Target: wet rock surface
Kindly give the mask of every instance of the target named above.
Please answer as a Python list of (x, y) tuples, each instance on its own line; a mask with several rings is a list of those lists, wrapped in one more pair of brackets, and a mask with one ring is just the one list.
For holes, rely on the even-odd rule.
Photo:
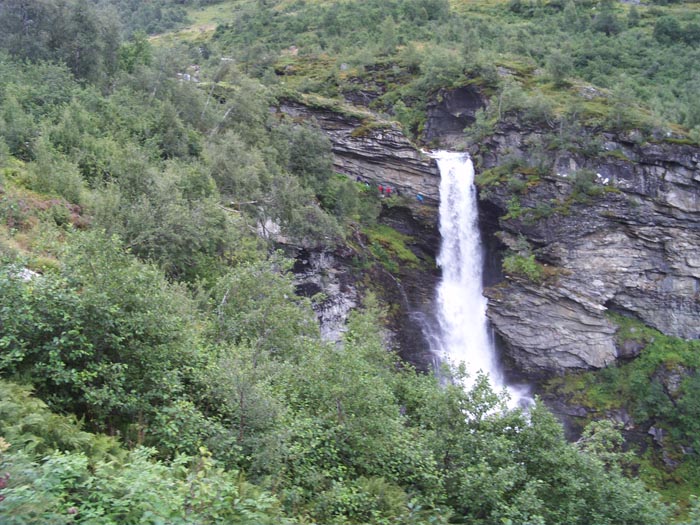
[[(350, 311), (359, 305), (361, 296), (368, 290), (374, 291), (389, 308), (388, 329), (388, 344), (396, 349), (402, 357), (420, 369), (428, 370), (433, 361), (423, 330), (425, 322), (430, 322), (435, 290), (439, 275), (434, 263), (440, 243), (438, 228), (439, 172), (435, 161), (409, 141), (398, 128), (390, 124), (375, 127), (358, 118), (323, 109), (313, 108), (294, 102), (283, 102), (278, 109), (282, 114), (316, 123), (331, 141), (335, 171), (375, 186), (390, 186), (394, 194), (403, 197), (399, 205), (383, 206), (379, 221), (410, 237), (408, 247), (421, 262), (416, 266), (400, 266), (397, 272), (391, 273), (378, 264), (362, 269), (363, 254), (347, 249), (340, 254), (297, 252), (295, 269), (299, 294), (310, 296), (322, 292), (325, 298), (315, 306), (323, 338), (336, 343), (341, 340)], [(353, 240), (361, 252), (366, 249), (365, 240), (360, 236)]]
[[(396, 350), (400, 356), (421, 370), (428, 370), (434, 361), (423, 331), (424, 323), (431, 315), (434, 291), (439, 275), (436, 269), (426, 271), (426, 265), (419, 267), (408, 266), (402, 267), (394, 275), (377, 263), (365, 267), (361, 262), (363, 254), (346, 247), (331, 251), (317, 251), (286, 246), (287, 252), (295, 259), (294, 270), (297, 295), (315, 299), (314, 308), (320, 327), (322, 339), (340, 345), (347, 329), (347, 322), (351, 312), (362, 304), (362, 297), (369, 291), (375, 292), (387, 308), (386, 345)], [(415, 237), (415, 243), (410, 246), (417, 256), (424, 258), (426, 263), (432, 261), (431, 246), (422, 242), (419, 234), (425, 228), (410, 218), (410, 211), (394, 211), (380, 218), (383, 223), (390, 225), (396, 221), (404, 214), (402, 226), (405, 234)], [(366, 241), (358, 238), (354, 240), (359, 244)]]
[(435, 141), (448, 148), (463, 142), (464, 129), (474, 123), (476, 119), (476, 112), (480, 109), (485, 107), (486, 103), (484, 98), (476, 88), (469, 86), (451, 90), (444, 90), (438, 93), (434, 100), (428, 104), (427, 116), (423, 138), (428, 143)]

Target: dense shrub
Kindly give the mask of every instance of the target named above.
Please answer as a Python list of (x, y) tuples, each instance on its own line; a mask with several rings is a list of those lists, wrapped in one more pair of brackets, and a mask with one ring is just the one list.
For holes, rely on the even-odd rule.
[(503, 271), (508, 274), (525, 278), (530, 281), (536, 283), (540, 283), (544, 278), (544, 271), (541, 265), (536, 262), (534, 254), (523, 256), (518, 254), (514, 254), (505, 257), (503, 261)]

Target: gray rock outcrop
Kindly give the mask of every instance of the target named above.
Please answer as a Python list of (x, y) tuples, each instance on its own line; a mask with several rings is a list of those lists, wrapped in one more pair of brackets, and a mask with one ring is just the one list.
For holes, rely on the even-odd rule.
[(460, 88), (441, 91), (434, 100), (429, 103), (427, 109), (427, 115), (423, 137), (426, 142), (439, 141), (443, 147), (451, 147), (463, 142), (464, 129), (474, 123), (476, 119), (476, 112), (486, 105), (483, 97), (476, 88), (469, 86)]
[[(390, 123), (379, 124), (375, 122), (365, 123), (359, 117), (345, 115), (329, 110), (309, 107), (299, 103), (287, 101), (280, 104), (279, 111), (293, 117), (315, 121), (330, 139), (334, 156), (334, 169), (354, 179), (358, 177), (374, 186), (381, 185), (391, 187), (394, 193), (398, 188), (400, 195), (409, 197), (406, 202), (416, 213), (416, 217), (421, 217), (430, 222), (434, 222), (437, 217), (435, 210), (439, 201), (439, 173), (435, 161), (415, 147), (403, 134), (398, 127)], [(418, 194), (422, 195), (423, 203), (419, 202), (416, 198)]]
[(351, 276), (344, 268), (344, 264), (339, 261), (336, 254), (325, 251), (316, 251), (300, 250), (296, 255), (294, 268), (295, 282), (298, 294), (310, 298), (322, 293), (322, 299), (315, 302), (313, 307), (319, 322), (322, 340), (335, 343), (340, 343), (346, 330), (346, 322), (349, 314), (359, 303), (359, 293)]
[[(285, 101), (275, 110), (294, 119), (315, 122), (331, 141), (334, 169), (354, 180), (360, 178), (376, 188), (379, 184), (391, 187), (394, 194), (399, 193), (402, 199), (390, 207), (383, 207), (379, 221), (411, 239), (409, 248), (421, 262), (418, 266), (403, 265), (393, 274), (379, 264), (357, 272), (357, 259), (364, 256), (348, 247), (338, 249), (338, 253), (318, 252), (302, 250), (295, 254), (295, 269), (298, 293), (308, 296), (323, 292), (325, 298), (314, 306), (324, 339), (335, 342), (341, 341), (349, 312), (360, 303), (360, 297), (366, 286), (363, 281), (371, 282), (374, 290), (385, 304), (392, 305), (387, 327), (391, 333), (387, 335), (387, 344), (420, 369), (427, 369), (433, 361), (421, 331), (422, 325), (415, 319), (431, 310), (433, 291), (439, 275), (433, 266), (440, 240), (437, 228), (437, 209), (439, 202), (439, 173), (436, 162), (407, 139), (396, 125), (339, 113), (328, 109), (307, 106), (297, 102)], [(354, 241), (360, 252), (367, 249), (362, 233), (358, 233)], [(420, 193), (422, 201), (415, 198)]]
[[(500, 227), (514, 245), (516, 238), (527, 240), (540, 262), (546, 264), (546, 279), (539, 285), (513, 277), (489, 290), (489, 317), (495, 329), (505, 342), (506, 351), (520, 368), (534, 373), (562, 371), (566, 369), (603, 367), (619, 357), (629, 357), (629, 349), (616, 347), (614, 325), (606, 314), (609, 309), (633, 316), (666, 334), (686, 338), (700, 338), (700, 148), (675, 144), (638, 144), (627, 137), (605, 134), (604, 151), (596, 157), (563, 153), (554, 159), (554, 174), (545, 175), (518, 194), (504, 182), (483, 188), (482, 197), (501, 211)], [(526, 144), (532, 144), (534, 132), (510, 127), (480, 146), (482, 169), (493, 167), (514, 156), (527, 158), (530, 153)], [(585, 169), (595, 174), (589, 195), (575, 193), (576, 175)], [(506, 218), (515, 194), (520, 208), (518, 217)], [(508, 177), (519, 177), (516, 167)], [(550, 209), (546, 214), (542, 212), (543, 203)]]

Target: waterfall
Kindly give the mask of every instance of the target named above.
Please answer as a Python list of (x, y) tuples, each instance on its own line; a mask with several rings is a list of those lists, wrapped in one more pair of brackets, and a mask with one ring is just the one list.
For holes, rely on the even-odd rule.
[(487, 300), (483, 295), (482, 273), (483, 269), (483, 257), (478, 220), (477, 200), (472, 161), (466, 153), (437, 152), (433, 155), (437, 161), (441, 175), (439, 216), (442, 245), (437, 262), (442, 270), (442, 279), (437, 291), (437, 333), (430, 334), (431, 350), (438, 359), (457, 364), (464, 362), (471, 380), (480, 371), (489, 374), (492, 385), (497, 392), (507, 387), (511, 396), (511, 405), (519, 404), (527, 398), (527, 394), (517, 388), (507, 386), (498, 362), (492, 333), (486, 316)]

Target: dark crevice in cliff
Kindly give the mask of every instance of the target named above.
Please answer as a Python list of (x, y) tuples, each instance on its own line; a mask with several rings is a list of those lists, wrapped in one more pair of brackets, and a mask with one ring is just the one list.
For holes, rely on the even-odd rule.
[(476, 112), (486, 106), (485, 99), (478, 89), (472, 86), (466, 86), (459, 88), (440, 91), (434, 100), (428, 104), (426, 122), (422, 140), (429, 144), (439, 142), (444, 148), (459, 142), (463, 139), (464, 129), (474, 124)]
[(483, 276), (483, 286), (488, 287), (492, 286), (502, 281), (504, 277), (501, 267), (504, 254), (506, 247), (496, 235), (499, 230), (499, 217), (503, 215), (503, 211), (492, 203), (484, 200), (479, 200), (479, 224), (481, 235), (483, 250), (484, 263)]
[[(482, 244), (484, 265), (482, 276), (484, 288), (494, 286), (503, 281), (505, 277), (502, 270), (502, 263), (507, 247), (496, 234), (500, 231), (499, 219), (505, 212), (491, 202), (482, 199), (478, 201), (479, 211), (479, 225)], [(501, 365), (506, 383), (510, 385), (525, 385), (531, 383), (532, 377), (525, 373), (510, 356), (507, 341), (496, 331), (492, 329), (492, 336), (498, 360)]]
[(621, 315), (635, 320), (640, 322), (644, 322), (635, 312), (621, 305), (616, 303), (614, 299), (612, 299), (605, 302), (604, 305), (608, 312)]
[(426, 323), (433, 323), (432, 315), (435, 291), (441, 275), (435, 263), (440, 243), (439, 231), (435, 225), (429, 225), (416, 219), (411, 209), (401, 206), (383, 206), (379, 219), (380, 223), (391, 227), (412, 240), (406, 245), (418, 258), (421, 262), (419, 266), (401, 265), (395, 276), (385, 271), (375, 287), (380, 293), (384, 301), (393, 311), (389, 319), (399, 355), (418, 369), (424, 371), (430, 370), (434, 360), (423, 329)]
[(400, 233), (408, 236), (413, 239), (409, 247), (419, 259), (434, 262), (439, 251), (440, 235), (436, 225), (428, 225), (417, 220), (409, 208), (402, 206), (394, 206), (390, 207), (384, 206), (379, 218), (379, 222), (391, 227)]

